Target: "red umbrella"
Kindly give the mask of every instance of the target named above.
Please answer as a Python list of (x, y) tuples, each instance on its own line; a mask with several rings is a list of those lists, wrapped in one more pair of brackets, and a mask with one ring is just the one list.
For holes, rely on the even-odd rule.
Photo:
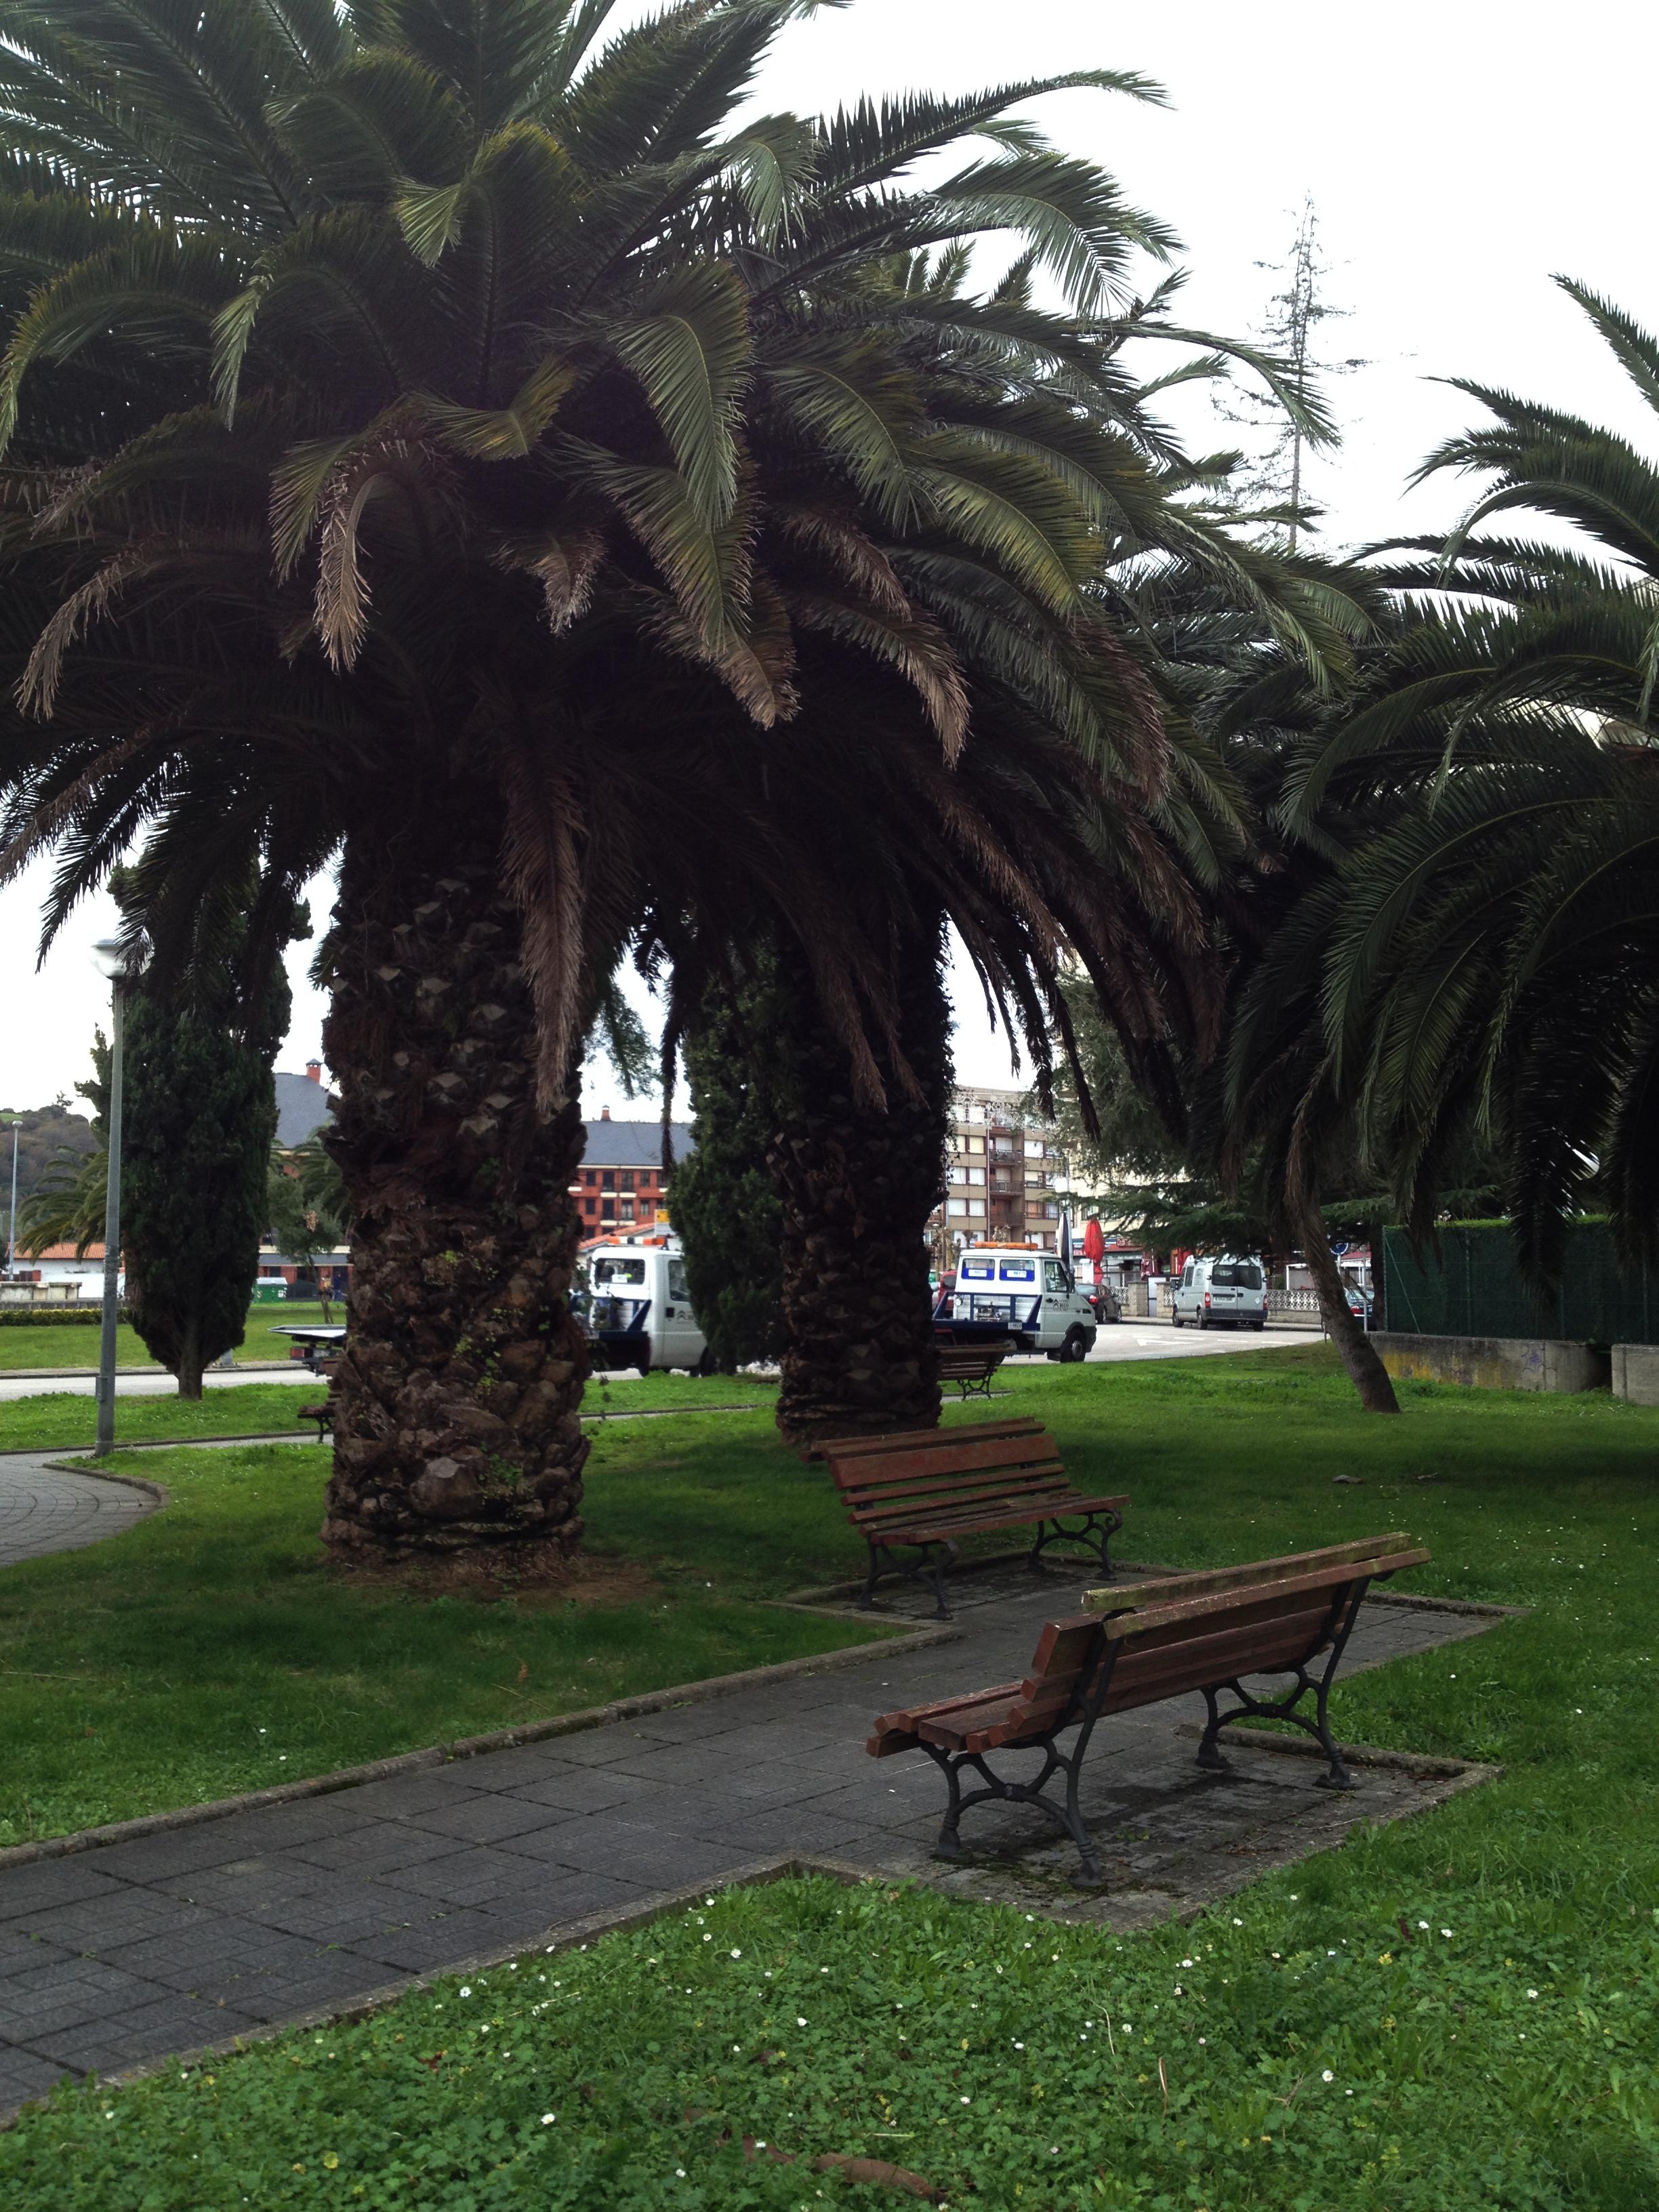
[(1097, 1262), (1104, 1257), (1106, 1246), (1099, 1219), (1091, 1217), (1085, 1225), (1082, 1240), (1082, 1252), (1091, 1261)]

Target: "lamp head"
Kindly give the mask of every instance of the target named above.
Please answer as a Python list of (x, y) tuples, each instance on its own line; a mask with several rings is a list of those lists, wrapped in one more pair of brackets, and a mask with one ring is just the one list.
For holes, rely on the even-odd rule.
[(142, 944), (135, 945), (118, 938), (108, 938), (96, 942), (91, 950), (92, 963), (105, 979), (112, 983), (132, 981), (143, 972), (149, 957), (149, 947)]

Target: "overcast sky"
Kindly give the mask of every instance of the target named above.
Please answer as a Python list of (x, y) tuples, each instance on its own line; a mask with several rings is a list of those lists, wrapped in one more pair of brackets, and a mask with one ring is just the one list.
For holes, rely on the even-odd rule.
[[(1581, 0), (1570, 9), (1511, 0), (1397, 0), (1387, 10), (1305, 0), (1170, 0), (1158, 11), (1066, 0), (861, 0), (789, 32), (760, 91), (763, 108), (811, 110), (918, 87), (946, 92), (1088, 66), (1137, 70), (1166, 87), (1166, 109), (1082, 92), (1051, 97), (1038, 111), (1056, 141), (1113, 170), (1131, 199), (1177, 229), (1190, 273), (1182, 318), (1243, 335), (1260, 322), (1277, 281), (1256, 264), (1285, 258), (1306, 194), (1320, 216), (1328, 297), (1349, 319), (1327, 326), (1329, 351), (1370, 363), (1330, 389), (1347, 434), (1340, 454), (1316, 466), (1310, 489), (1328, 507), (1327, 542), (1334, 546), (1445, 526), (1459, 511), (1460, 492), (1449, 482), (1404, 495), (1406, 477), (1434, 443), (1473, 416), (1472, 403), (1431, 380), (1455, 375), (1519, 390), (1615, 423), (1654, 451), (1659, 437), (1573, 306), (1549, 282), (1560, 270), (1608, 294), (1646, 323), (1659, 321), (1650, 131), (1659, 28), (1644, 0)], [(112, 921), (106, 904), (88, 902), (40, 973), (33, 959), (46, 865), (0, 894), (0, 1103), (40, 1104), (81, 1078), (104, 994), (85, 951)], [(959, 999), (958, 1068), (964, 1080), (1007, 1082), (1006, 1053), (988, 1035), (971, 986)], [(320, 1050), (321, 999), (302, 981), (309, 951), (295, 947), (295, 1023), (279, 1066), (295, 1068)], [(589, 1103), (621, 1104), (605, 1070), (593, 1070)], [(313, 904), (320, 926), (330, 893), (319, 884)]]

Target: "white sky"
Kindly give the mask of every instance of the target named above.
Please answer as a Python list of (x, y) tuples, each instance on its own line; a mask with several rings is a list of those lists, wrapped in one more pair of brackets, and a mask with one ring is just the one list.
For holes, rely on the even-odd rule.
[[(1056, 95), (1036, 110), (1056, 141), (1113, 170), (1130, 198), (1176, 228), (1192, 276), (1179, 312), (1188, 321), (1245, 335), (1277, 283), (1256, 262), (1284, 258), (1304, 193), (1319, 211), (1330, 301), (1352, 313), (1327, 327), (1329, 351), (1371, 364), (1331, 386), (1347, 434), (1343, 452), (1312, 475), (1333, 546), (1445, 526), (1460, 505), (1449, 482), (1403, 495), (1407, 474), (1438, 440), (1474, 417), (1473, 404), (1430, 380), (1455, 374), (1522, 391), (1613, 423), (1651, 447), (1653, 427), (1573, 306), (1548, 281), (1560, 270), (1608, 294), (1643, 321), (1659, 322), (1650, 137), (1659, 17), (1645, 0), (1579, 0), (1568, 14), (1531, 0), (1396, 0), (1389, 9), (1332, 6), (1329, 1), (1169, 0), (1157, 11), (1068, 0), (862, 0), (791, 30), (759, 90), (762, 107), (810, 110), (918, 86), (945, 92), (1093, 65), (1137, 70), (1165, 85), (1172, 104), (1165, 110), (1085, 92)], [(33, 956), (45, 866), (0, 893), (0, 1103), (40, 1104), (82, 1076), (104, 994), (84, 950), (112, 921), (106, 904), (89, 902), (39, 974)], [(1007, 1082), (1006, 1053), (988, 1035), (971, 981), (959, 1000), (958, 1069), (964, 1080)], [(295, 1069), (320, 1049), (321, 1000), (302, 979), (310, 949), (295, 947), (295, 1023), (278, 1065)], [(592, 1108), (621, 1102), (605, 1070), (593, 1070), (587, 1095)], [(1236, 430), (1203, 436), (1187, 421), (1194, 444), (1230, 442)], [(329, 893), (313, 887), (313, 921), (323, 924)]]

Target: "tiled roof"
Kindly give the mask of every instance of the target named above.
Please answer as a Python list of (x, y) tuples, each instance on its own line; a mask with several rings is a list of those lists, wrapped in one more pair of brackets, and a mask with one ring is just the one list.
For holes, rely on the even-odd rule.
[(273, 1076), (277, 1111), (276, 1144), (286, 1150), (304, 1143), (331, 1115), (329, 1097), (323, 1085), (304, 1074), (277, 1072)]
[[(587, 1123), (583, 1165), (589, 1168), (659, 1168), (662, 1159), (662, 1129), (659, 1121), (622, 1121), (595, 1118)], [(675, 1123), (672, 1125), (674, 1159), (683, 1159), (694, 1146), (691, 1125)]]

